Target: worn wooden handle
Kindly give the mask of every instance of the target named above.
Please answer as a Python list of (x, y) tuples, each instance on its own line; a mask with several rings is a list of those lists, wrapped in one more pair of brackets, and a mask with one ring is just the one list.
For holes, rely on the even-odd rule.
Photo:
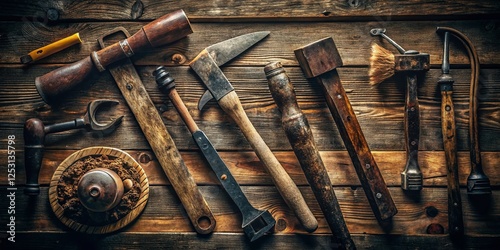
[(452, 100), (452, 91), (441, 91), (442, 96), (441, 113), (442, 131), (447, 171), (448, 204), (449, 235), (453, 237), (461, 237), (464, 233), (464, 227), (462, 213), (462, 209), (460, 191), (457, 158), (456, 135), (456, 131), (454, 111), (454, 106)]
[(407, 87), (406, 89), (404, 121), (405, 127), (405, 136), (407, 160), (404, 170), (401, 175), (401, 185), (404, 190), (417, 191), (421, 190), (423, 186), (423, 180), (422, 173), (418, 164), (418, 153), (420, 129), (419, 108), (417, 86), (417, 75), (414, 73), (409, 73), (407, 77)]
[(77, 86), (86, 79), (89, 75), (104, 71), (107, 66), (116, 61), (132, 56), (136, 53), (141, 52), (148, 48), (160, 46), (169, 43), (173, 42), (186, 36), (193, 32), (188, 19), (183, 10), (178, 10), (161, 17), (148, 24), (129, 38), (113, 44), (98, 51), (93, 52), (90, 56), (70, 65), (59, 68), (35, 79), (35, 83), (38, 91), (43, 100), (49, 104), (55, 103), (59, 100), (61, 95)]
[(235, 91), (231, 91), (219, 100), (218, 102), (222, 109), (236, 122), (254, 150), (259, 158), (264, 164), (267, 170), (271, 176), (278, 190), (287, 204), (295, 214), (301, 223), (308, 232), (312, 232), (316, 230), (318, 226), (318, 222), (307, 205), (300, 191), (291, 178), (281, 165), (272, 152), (250, 122), (245, 112)]
[(382, 220), (389, 219), (397, 213), (397, 209), (383, 178), (370, 150), (355, 114), (349, 101), (336, 70), (332, 70), (321, 75), (317, 79), (322, 85), (324, 90), (327, 103), (348, 152), (352, 161), (361, 184), (364, 190), (371, 207), (376, 217)]
[(287, 75), (280, 63), (272, 63), (267, 65), (265, 69), (270, 91), (278, 107), (282, 113), (282, 126), (294, 151), (314, 194), (327, 221), (330, 228), (335, 236), (340, 239), (344, 249), (355, 249), (355, 245), (351, 237), (344, 219), (336, 196), (333, 190), (331, 182), (328, 174), (315, 143), (308, 121), (298, 105), (294, 88)]
[(25, 122), (23, 134), (24, 134), (24, 144), (25, 150), (24, 154), (25, 162), (26, 182), (26, 186), (24, 190), (25, 194), (30, 195), (38, 195), (40, 191), (38, 180), (42, 162), (43, 154), (44, 142), (45, 136), (44, 125), (42, 121), (36, 118), (31, 118)]
[(112, 65), (109, 69), (126, 101), (157, 158), (161, 166), (184, 207), (196, 231), (201, 234), (207, 234), (212, 232), (215, 227), (215, 219), (207, 203), (201, 194), (192, 176), (188, 170), (172, 138), (168, 132), (158, 112), (150, 98), (135, 69), (131, 61), (127, 59), (127, 61), (120, 65)]

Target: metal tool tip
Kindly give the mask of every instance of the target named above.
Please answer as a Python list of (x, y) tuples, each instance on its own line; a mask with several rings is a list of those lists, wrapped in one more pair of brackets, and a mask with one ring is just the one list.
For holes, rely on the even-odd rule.
[(25, 64), (29, 63), (33, 61), (31, 56), (29, 55), (25, 55), (21, 57), (20, 58), (21, 63)]

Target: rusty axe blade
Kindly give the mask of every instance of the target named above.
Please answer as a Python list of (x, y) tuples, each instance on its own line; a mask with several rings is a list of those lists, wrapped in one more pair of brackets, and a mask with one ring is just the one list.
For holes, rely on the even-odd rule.
[[(267, 36), (271, 32), (267, 31), (260, 31), (246, 34), (223, 41), (205, 48), (190, 64), (191, 68), (196, 72), (206, 85), (208, 89), (201, 97), (198, 104), (198, 108), (200, 111), (207, 102), (214, 98), (218, 100), (228, 93), (234, 90), (228, 80), (220, 70), (213, 70), (224, 64), (242, 53)], [(213, 75), (215, 71), (217, 74)]]

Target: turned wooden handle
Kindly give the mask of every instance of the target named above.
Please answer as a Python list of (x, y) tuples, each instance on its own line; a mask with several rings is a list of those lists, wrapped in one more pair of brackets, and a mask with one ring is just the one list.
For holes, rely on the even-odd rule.
[(459, 181), (457, 158), (456, 133), (456, 129), (454, 111), (454, 106), (452, 100), (452, 91), (441, 91), (442, 96), (441, 113), (442, 131), (447, 171), (448, 204), (449, 234), (453, 237), (461, 237), (464, 233), (464, 229)]
[(351, 237), (343, 217), (341, 209), (334, 191), (328, 174), (315, 143), (308, 121), (298, 105), (294, 88), (287, 75), (280, 63), (269, 63), (265, 69), (270, 91), (276, 103), (282, 114), (282, 125), (285, 132), (316, 198), (334, 236), (340, 239), (344, 249), (355, 249), (355, 245)]
[(291, 178), (281, 165), (272, 152), (250, 122), (245, 112), (235, 91), (231, 91), (219, 100), (218, 102), (221, 108), (236, 122), (254, 150), (259, 158), (264, 164), (267, 170), (271, 176), (278, 190), (287, 204), (295, 214), (308, 233), (316, 230), (318, 226), (318, 222), (307, 205), (300, 191)]
[(212, 232), (216, 224), (215, 219), (206, 201), (199, 191), (194, 179), (188, 170), (172, 138), (168, 132), (159, 114), (140, 79), (138, 74), (130, 60), (128, 58), (127, 61), (120, 65), (111, 65), (109, 69), (127, 103), (135, 117), (140, 127), (166, 175), (184, 207), (196, 231), (201, 234), (207, 234)]
[(49, 104), (59, 101), (61, 95), (77, 86), (87, 78), (88, 76), (105, 70), (108, 65), (119, 60), (132, 56), (136, 53), (142, 52), (147, 48), (160, 46), (169, 43), (173, 42), (186, 36), (193, 32), (188, 19), (183, 10), (178, 10), (165, 15), (148, 24), (129, 38), (113, 44), (98, 51), (93, 52), (90, 56), (83, 59), (70, 65), (61, 67), (35, 79), (35, 83), (38, 91), (43, 100)]
[(337, 127), (352, 161), (361, 184), (364, 190), (371, 207), (376, 217), (382, 220), (389, 219), (397, 213), (397, 209), (392, 198), (379, 169), (374, 159), (356, 116), (349, 101), (336, 70), (335, 69), (316, 77), (323, 87), (328, 106), (337, 125)]
[(44, 146), (44, 140), (46, 134), (44, 130), (44, 125), (42, 121), (36, 118), (30, 118), (25, 123), (23, 132), (24, 136), (24, 151), (26, 179), (26, 187), (24, 190), (25, 194), (30, 195), (38, 195), (40, 191), (38, 180), (42, 162)]

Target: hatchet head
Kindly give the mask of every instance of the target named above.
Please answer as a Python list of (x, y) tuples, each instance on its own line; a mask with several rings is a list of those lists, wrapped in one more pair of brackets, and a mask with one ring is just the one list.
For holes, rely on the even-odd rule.
[(250, 33), (229, 39), (210, 46), (206, 48), (195, 57), (189, 64), (206, 86), (208, 90), (203, 94), (198, 103), (199, 110), (201, 110), (207, 102), (214, 98), (218, 101), (219, 100), (234, 89), (219, 67), (237, 56), (267, 36), (271, 32), (267, 31)]

